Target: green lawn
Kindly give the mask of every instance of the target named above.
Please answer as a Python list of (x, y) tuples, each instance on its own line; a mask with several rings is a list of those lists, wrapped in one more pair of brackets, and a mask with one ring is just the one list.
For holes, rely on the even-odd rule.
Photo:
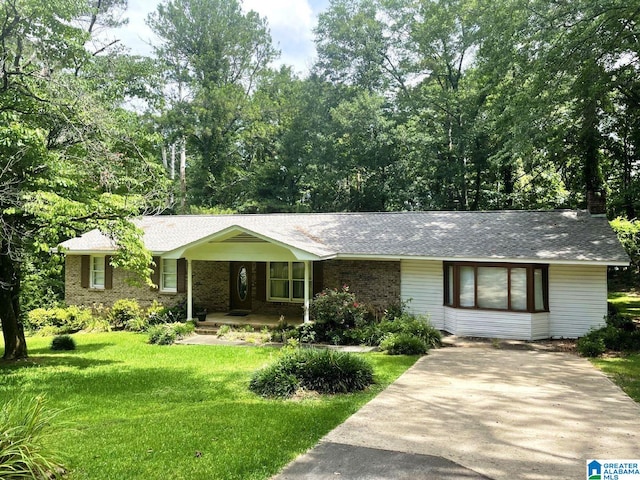
[(640, 354), (632, 354), (624, 357), (602, 358), (590, 359), (596, 366), (604, 372), (634, 400), (640, 403)]
[[(605, 373), (632, 398), (636, 401), (640, 403), (640, 354), (631, 354), (626, 356), (591, 359), (594, 364)], [(634, 292), (611, 292), (608, 297), (609, 302), (615, 305), (620, 313), (636, 318), (640, 317), (640, 295)]]
[(629, 315), (633, 317), (640, 317), (640, 295), (634, 292), (613, 292), (608, 295), (608, 301), (612, 304), (617, 307), (618, 311), (623, 314)]
[(392, 357), (379, 354), (366, 354), (375, 366), (377, 385), (366, 392), (356, 394), (285, 401), (265, 400), (248, 391), (247, 386), (251, 372), (275, 359), (279, 352), (273, 348), (175, 345), (167, 347), (148, 345), (144, 335), (128, 333), (76, 334), (77, 350), (69, 352), (53, 352), (48, 349), (51, 338), (29, 338), (30, 361), (17, 365), (1, 365), (0, 401), (4, 401), (20, 393), (27, 396), (45, 394), (51, 407), (67, 409), (63, 418), (75, 427), (57, 436), (56, 442), (63, 451), (70, 479), (188, 479), (201, 478), (224, 479), (268, 479), (300, 453), (314, 445), (323, 435), (343, 421), (414, 363), (417, 357)]

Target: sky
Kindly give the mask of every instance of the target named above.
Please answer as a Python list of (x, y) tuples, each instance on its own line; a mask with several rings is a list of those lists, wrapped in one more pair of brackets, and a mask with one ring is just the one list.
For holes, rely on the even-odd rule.
[[(312, 31), (316, 24), (318, 14), (328, 7), (329, 0), (244, 0), (242, 4), (245, 11), (252, 10), (267, 18), (274, 44), (281, 52), (279, 60), (275, 62), (276, 66), (282, 64), (291, 65), (296, 72), (303, 74), (307, 72), (313, 62), (315, 55), (315, 49)], [(150, 45), (155, 37), (144, 21), (150, 12), (155, 11), (158, 0), (129, 0), (129, 6), (127, 14), (129, 21), (128, 25), (118, 30), (116, 34), (126, 46), (130, 48), (133, 54), (150, 55), (152, 50)]]

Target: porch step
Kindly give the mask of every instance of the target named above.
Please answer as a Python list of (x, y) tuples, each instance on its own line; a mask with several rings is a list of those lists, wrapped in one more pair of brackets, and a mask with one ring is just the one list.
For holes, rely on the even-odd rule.
[(197, 326), (194, 331), (195, 334), (202, 335), (217, 335), (218, 331), (218, 327), (208, 326)]
[(244, 323), (240, 324), (236, 323), (216, 322), (207, 321), (205, 322), (197, 322), (196, 327), (194, 332), (197, 334), (206, 335), (217, 335), (219, 330), (221, 326), (227, 326), (235, 330), (240, 330), (248, 326), (252, 327), (255, 332), (258, 332), (267, 325), (260, 323)]

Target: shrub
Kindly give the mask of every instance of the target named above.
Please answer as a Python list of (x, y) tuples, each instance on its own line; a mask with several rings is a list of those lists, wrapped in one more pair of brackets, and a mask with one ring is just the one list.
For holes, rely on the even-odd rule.
[(149, 324), (152, 325), (181, 322), (185, 322), (187, 318), (187, 314), (186, 301), (183, 301), (171, 307), (167, 307), (155, 301), (147, 310), (146, 314)]
[(91, 322), (92, 318), (91, 310), (73, 305), (68, 307), (38, 308), (27, 313), (26, 322), (28, 328), (34, 330), (40, 330), (46, 327), (51, 327), (48, 331), (58, 333), (74, 333), (82, 329)]
[(408, 308), (409, 300), (405, 300), (390, 304), (384, 311), (383, 320), (388, 320), (390, 321), (400, 317), (406, 313)]
[(311, 344), (316, 342), (316, 334), (313, 323), (305, 323), (296, 328), (297, 330), (298, 338), (299, 342), (304, 343)]
[(161, 345), (170, 345), (174, 343), (177, 338), (175, 331), (170, 326), (164, 325), (156, 325), (149, 327), (147, 332), (149, 337), (148, 343), (152, 344)]
[(607, 318), (607, 324), (605, 327), (592, 331), (577, 341), (577, 350), (581, 355), (590, 357), (602, 355), (606, 349), (621, 352), (635, 352), (640, 351), (640, 329), (638, 329), (632, 320), (627, 317), (619, 315), (612, 315)]
[(424, 341), (428, 348), (431, 348), (440, 346), (442, 337), (440, 331), (431, 325), (427, 317), (405, 313), (393, 320), (381, 322), (380, 329), (383, 334), (398, 333), (410, 334)]
[(188, 321), (183, 323), (177, 322), (172, 325), (173, 330), (178, 338), (183, 338), (192, 334), (195, 330), (195, 323), (192, 321)]
[(54, 429), (55, 419), (61, 412), (47, 408), (43, 397), (39, 396), (34, 398), (11, 400), (5, 403), (0, 410), (0, 478), (34, 478), (39, 479), (60, 478), (64, 471), (56, 452), (49, 447), (55, 443), (50, 438)]
[(232, 327), (230, 325), (226, 325), (226, 324), (220, 326), (217, 331), (217, 335), (220, 337), (225, 335), (231, 332), (232, 331)]
[(76, 345), (74, 340), (71, 336), (67, 335), (60, 335), (53, 338), (50, 347), (51, 350), (58, 351), (68, 351), (76, 349)]
[(138, 324), (142, 315), (142, 311), (136, 299), (120, 299), (115, 302), (111, 308), (109, 314), (109, 318), (112, 328), (119, 330), (125, 329), (129, 323), (133, 326)]
[(85, 326), (83, 330), (90, 332), (107, 332), (111, 331), (111, 326), (109, 320), (100, 316), (92, 316)]
[(288, 339), (299, 339), (301, 330), (306, 326), (311, 324), (304, 324), (299, 326), (288, 325), (282, 316), (278, 324), (269, 331), (271, 342), (287, 343)]
[(333, 289), (326, 289), (315, 297), (310, 304), (310, 316), (315, 322), (314, 330), (317, 336), (318, 341), (329, 341), (335, 344), (339, 344), (343, 343), (344, 332), (364, 324), (367, 313), (367, 307), (357, 301), (356, 297), (353, 293), (349, 292), (349, 288), (345, 285), (341, 290)]
[(380, 349), (390, 355), (421, 355), (427, 353), (429, 348), (423, 339), (411, 333), (393, 333), (384, 338), (380, 344)]
[[(249, 389), (262, 396), (285, 396), (284, 393), (289, 392), (286, 397), (294, 393), (293, 386), (326, 394), (347, 393), (362, 390), (369, 386), (373, 381), (373, 368), (367, 360), (354, 354), (328, 349), (316, 349), (298, 348), (285, 351), (278, 361), (266, 369), (260, 370), (253, 375)], [(296, 378), (297, 384), (291, 377)], [(279, 392), (276, 395), (270, 392)]]
[(168, 324), (163, 324), (150, 326), (147, 331), (149, 338), (149, 344), (168, 345), (172, 344), (177, 340), (189, 335), (195, 330), (195, 324), (192, 322), (187, 322), (183, 323), (179, 322)]
[(578, 339), (576, 346), (578, 353), (583, 356), (590, 357), (596, 357), (601, 355), (605, 352), (606, 348), (603, 340), (600, 336), (596, 335), (591, 335), (596, 332), (590, 332), (592, 333)]
[(636, 325), (631, 317), (617, 313), (614, 313), (607, 316), (606, 321), (607, 325), (612, 327), (626, 331), (631, 332), (635, 331), (637, 329)]
[(149, 326), (149, 322), (148, 318), (144, 316), (139, 317), (130, 319), (126, 322), (125, 326), (125, 330), (133, 332), (141, 332), (146, 331)]

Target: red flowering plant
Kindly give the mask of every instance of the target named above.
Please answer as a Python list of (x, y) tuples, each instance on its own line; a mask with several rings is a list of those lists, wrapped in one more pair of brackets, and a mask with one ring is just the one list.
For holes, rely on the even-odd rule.
[(323, 341), (327, 340), (333, 343), (342, 343), (342, 339), (346, 330), (352, 329), (364, 325), (368, 311), (367, 307), (363, 304), (357, 301), (355, 294), (350, 292), (348, 286), (344, 285), (341, 289), (325, 289), (314, 298), (310, 305), (310, 317), (315, 323), (314, 329), (319, 336), (318, 340)]

